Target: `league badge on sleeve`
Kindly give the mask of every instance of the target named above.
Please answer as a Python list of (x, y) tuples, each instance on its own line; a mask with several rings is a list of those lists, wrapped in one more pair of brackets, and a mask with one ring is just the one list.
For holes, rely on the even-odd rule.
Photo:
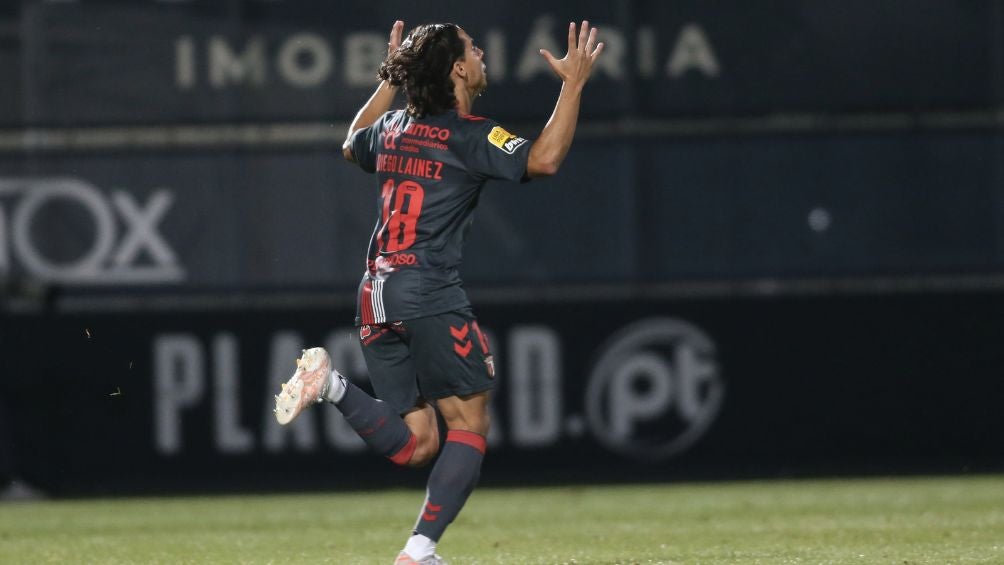
[(510, 133), (500, 126), (495, 126), (488, 135), (488, 141), (493, 145), (497, 147), (506, 153), (512, 155), (516, 149), (528, 140)]

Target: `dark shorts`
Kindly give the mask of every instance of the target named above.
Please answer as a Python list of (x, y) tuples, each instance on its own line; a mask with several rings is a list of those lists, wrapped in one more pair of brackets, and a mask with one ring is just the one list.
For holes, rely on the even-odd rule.
[(492, 389), (495, 385), (494, 363), (487, 341), (470, 309), (466, 309), (402, 322), (359, 326), (359, 338), (374, 390), (378, 398), (389, 404), (402, 414), (412, 410), (421, 399), (432, 400), (452, 396), (464, 396)]

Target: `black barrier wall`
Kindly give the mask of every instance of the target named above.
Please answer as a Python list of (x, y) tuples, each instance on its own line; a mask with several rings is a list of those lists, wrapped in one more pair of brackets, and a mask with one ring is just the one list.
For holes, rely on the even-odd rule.
[[(1004, 469), (1004, 437), (1000, 423), (1003, 300), (1000, 294), (928, 294), (719, 300), (538, 303), (483, 307), (478, 312), (489, 334), (498, 369), (492, 435), (484, 475), (486, 483), (595, 481), (921, 471), (954, 472)], [(291, 372), (301, 347), (322, 344), (332, 352), (334, 365), (363, 384), (366, 373), (348, 311), (281, 311), (231, 313), (93, 314), (14, 320), (21, 331), (5, 337), (5, 348), (20, 361), (3, 385), (14, 425), (17, 468), (25, 479), (59, 494), (134, 492), (147, 489), (279, 489), (278, 477), (295, 472), (300, 487), (348, 488), (420, 482), (422, 477), (367, 453), (333, 407), (316, 408), (284, 429), (271, 416), (272, 396)]]
[(365, 454), (334, 409), (317, 410), (287, 430), (274, 425), (271, 400), (303, 345), (326, 344), (339, 367), (366, 384), (349, 307), (374, 219), (374, 181), (339, 156), (347, 122), (372, 91), (391, 22), (458, 21), (485, 50), (490, 88), (473, 108), (529, 139), (538, 135), (560, 89), (536, 50), (562, 51), (565, 21), (590, 19), (608, 46), (585, 93), (575, 143), (558, 177), (522, 185), (490, 183), (482, 195), (461, 271), (497, 352), (499, 385), (485, 482), (569, 482), (884, 472), (1001, 470), (1003, 463), (1000, 269), (1004, 264), (1003, 1), (715, 2), (697, 0), (480, 4), (290, 0), (28, 1), (0, 3), (0, 479), (14, 474), (56, 495), (280, 487), (277, 478), (295, 471), (302, 487), (345, 488), (421, 482), (422, 477)]

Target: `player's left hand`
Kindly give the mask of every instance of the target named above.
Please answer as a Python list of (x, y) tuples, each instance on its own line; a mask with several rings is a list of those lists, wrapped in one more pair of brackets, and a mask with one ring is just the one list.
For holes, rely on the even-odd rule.
[(568, 35), (568, 51), (563, 59), (558, 59), (546, 49), (540, 49), (541, 55), (546, 59), (552, 70), (558, 78), (567, 84), (582, 85), (588, 80), (594, 63), (602, 51), (604, 46), (602, 42), (596, 44), (597, 28), (590, 29), (588, 21), (583, 21), (578, 33), (574, 22), (569, 24)]
[(388, 56), (401, 46), (404, 24), (403, 20), (397, 20), (393, 25), (390, 33), (388, 45)]

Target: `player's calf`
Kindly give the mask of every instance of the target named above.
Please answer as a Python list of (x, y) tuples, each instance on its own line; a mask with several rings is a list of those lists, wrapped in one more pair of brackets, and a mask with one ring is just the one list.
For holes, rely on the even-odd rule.
[(419, 561), (434, 556), (436, 545), (449, 525), (458, 515), (478, 482), (481, 465), (486, 449), (486, 437), (466, 430), (450, 430), (441, 454), (430, 475), (427, 486), (427, 494), (413, 532), (403, 552)]
[(330, 357), (322, 347), (303, 350), (301, 358), (297, 360), (297, 369), (289, 381), (283, 384), (281, 393), (275, 397), (276, 405), (274, 412), (277, 420), (283, 426), (295, 419), (304, 409), (314, 404), (326, 401), (333, 403), (342, 413), (348, 423), (372, 450), (398, 464), (420, 466), (432, 459), (438, 449), (438, 436), (431, 440), (424, 436), (420, 446), (417, 437), (394, 410), (388, 404), (373, 398), (331, 368)]

